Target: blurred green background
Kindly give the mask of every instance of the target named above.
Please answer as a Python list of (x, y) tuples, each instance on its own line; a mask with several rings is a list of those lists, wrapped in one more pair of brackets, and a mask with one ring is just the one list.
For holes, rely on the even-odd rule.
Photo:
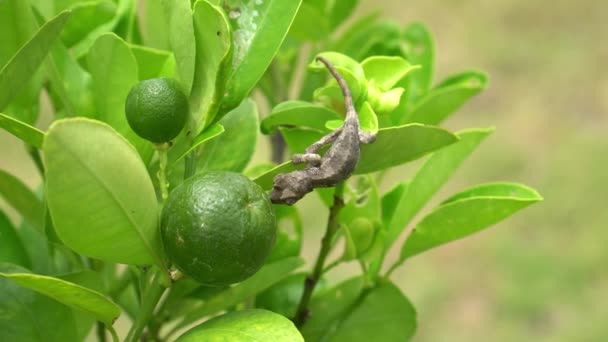
[[(445, 123), (451, 129), (496, 126), (497, 130), (462, 166), (453, 180), (436, 199), (445, 198), (449, 193), (480, 182), (504, 180), (513, 180), (536, 187), (546, 199), (484, 232), (415, 257), (396, 272), (394, 277), (417, 308), (419, 325), (414, 341), (608, 341), (608, 179), (608, 2), (601, 0), (536, 0), (451, 1), (431, 0), (419, 1), (375, 0), (365, 2), (359, 9), (360, 14), (376, 9), (399, 23), (422, 21), (434, 32), (436, 44), (436, 82), (451, 73), (471, 68), (485, 70), (490, 76), (490, 87)], [(395, 178), (408, 169), (392, 171)]]
[[(546, 200), (484, 232), (415, 257), (394, 273), (394, 278), (417, 308), (419, 325), (415, 341), (608, 341), (608, 209), (608, 87), (608, 3), (604, 0), (547, 0), (439, 1), (362, 0), (357, 16), (379, 9), (386, 17), (404, 25), (413, 21), (423, 21), (434, 33), (436, 44), (436, 67), (435, 82), (452, 73), (468, 69), (481, 69), (491, 76), (490, 87), (445, 123), (449, 129), (496, 126), (497, 130), (458, 171), (454, 179), (435, 197), (435, 203), (453, 192), (481, 182), (506, 180), (522, 182), (538, 189)], [(17, 175), (34, 188), (40, 180), (21, 143), (4, 132), (0, 132), (1, 168)], [(311, 261), (316, 255), (326, 215), (315, 196), (308, 196), (299, 206), (303, 213), (316, 213), (303, 218), (306, 229), (305, 254)], [(413, 165), (390, 170), (389, 179), (402, 180), (412, 173)], [(346, 266), (335, 270), (331, 278), (341, 279), (357, 268)], [(268, 158), (268, 143), (261, 139), (257, 158)], [(38, 126), (48, 127), (48, 118), (44, 116)], [(15, 216), (0, 199), (0, 208)]]

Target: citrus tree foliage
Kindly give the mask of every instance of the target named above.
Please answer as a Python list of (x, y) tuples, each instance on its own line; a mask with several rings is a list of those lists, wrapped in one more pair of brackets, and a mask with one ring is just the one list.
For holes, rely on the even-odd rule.
[[(0, 311), (12, 314), (0, 316), (0, 341), (80, 341), (95, 328), (100, 339), (136, 341), (144, 332), (148, 339), (188, 341), (407, 341), (416, 333), (416, 312), (406, 295), (390, 278), (392, 271), (418, 254), (485, 229), (541, 199), (536, 191), (521, 184), (500, 182), (471, 186), (443, 200), (424, 216), (416, 216), (494, 129), (470, 128), (453, 133), (440, 125), (487, 86), (487, 75), (478, 71), (460, 71), (438, 82), (433, 76), (435, 49), (429, 29), (420, 23), (390, 23), (376, 15), (361, 16), (345, 24), (359, 1), (303, 0), (91, 0), (0, 0), (0, 127), (23, 142), (44, 180), (35, 190), (27, 187), (20, 176), (0, 170), (0, 197), (20, 215), (13, 221), (0, 212)], [(315, 215), (296, 206), (273, 205), (270, 222), (276, 222), (276, 238), (258, 272), (234, 277), (239, 283), (207, 286), (175, 268), (163, 245), (160, 217), (166, 196), (188, 178), (215, 170), (242, 173), (264, 191), (270, 190), (275, 175), (296, 169), (288, 159), (342, 124), (344, 113), (341, 90), (314, 58), (321, 55), (334, 64), (351, 89), (362, 128), (378, 135), (375, 143), (361, 147), (361, 157), (352, 178), (334, 189), (322, 189), (313, 194), (331, 213), (320, 255), (342, 247), (336, 259), (302, 260), (299, 252), (309, 227), (302, 227), (301, 215)], [(173, 79), (188, 99), (180, 107), (188, 108), (185, 126), (172, 141), (154, 145), (138, 136), (125, 117), (125, 102), (132, 87), (140, 81), (161, 77)], [(323, 275), (347, 261), (359, 262), (361, 271), (337, 285), (324, 281)], [(274, 162), (252, 160), (259, 133), (274, 137)], [(388, 169), (424, 158), (414, 175), (388, 184), (382, 176)], [(42, 94), (48, 96), (55, 122), (43, 130), (37, 128)], [(134, 322), (126, 336), (119, 336), (113, 324), (121, 314)], [(239, 250), (219, 251), (219, 266), (238, 261)], [(393, 248), (398, 251), (396, 261), (385, 257)], [(239, 195), (231, 193), (224, 198), (237, 202)], [(211, 242), (223, 240), (220, 235), (207, 239)], [(400, 236), (407, 233), (404, 243), (397, 244)], [(201, 266), (213, 269), (215, 261)]]

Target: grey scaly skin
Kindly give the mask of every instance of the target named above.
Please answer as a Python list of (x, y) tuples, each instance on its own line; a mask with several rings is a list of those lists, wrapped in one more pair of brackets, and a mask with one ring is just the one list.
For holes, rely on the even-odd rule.
[[(346, 112), (345, 120), (342, 126), (328, 134), (307, 148), (304, 154), (296, 154), (291, 157), (294, 164), (307, 163), (306, 167), (302, 170), (298, 170), (276, 176), (273, 181), (273, 189), (270, 195), (271, 201), (276, 204), (285, 204), (292, 205), (315, 188), (332, 187), (345, 180), (354, 172), (360, 156), (360, 144), (368, 144), (374, 142), (376, 137), (370, 133), (361, 131), (357, 114), (353, 102), (350, 90), (345, 80), (328, 60), (322, 57), (317, 57), (317, 60), (323, 63), (339, 84), (343, 94)], [(321, 148), (328, 144), (332, 145), (322, 157), (318, 153)]]

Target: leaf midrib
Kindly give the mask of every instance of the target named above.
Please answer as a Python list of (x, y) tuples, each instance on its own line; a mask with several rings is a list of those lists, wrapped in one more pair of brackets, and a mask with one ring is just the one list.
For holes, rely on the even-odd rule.
[(142, 241), (145, 247), (150, 253), (150, 254), (155, 261), (158, 262), (158, 266), (164, 264), (160, 261), (160, 257), (157, 256), (152, 247), (144, 236), (139, 226), (129, 213), (129, 211), (124, 207), (122, 202), (118, 200), (118, 197), (112, 192), (107, 184), (94, 172), (92, 168), (79, 158), (78, 159), (78, 154), (70, 149), (70, 145), (65, 143), (59, 136), (57, 140), (58, 145), (62, 145), (64, 150), (70, 154), (76, 161), (102, 185), (101, 187), (109, 194), (112, 200), (117, 203), (120, 210), (123, 214), (128, 220), (130, 224), (134, 229)]

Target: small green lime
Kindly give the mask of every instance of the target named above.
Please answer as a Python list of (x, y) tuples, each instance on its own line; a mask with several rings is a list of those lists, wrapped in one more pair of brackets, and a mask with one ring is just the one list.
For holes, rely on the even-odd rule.
[(215, 286), (226, 285), (242, 281), (252, 275), (261, 268), (274, 245), (277, 231), (274, 211), (267, 195), (258, 185), (243, 175), (234, 172), (216, 171), (193, 176), (172, 191), (163, 209), (161, 217), (161, 233), (165, 250), (170, 260), (179, 270), (202, 284)]
[(188, 100), (177, 81), (169, 78), (155, 78), (142, 81), (133, 86), (127, 97), (125, 105), (125, 111), (128, 123), (136, 134), (145, 139), (155, 143), (162, 143), (167, 142), (176, 137), (181, 131), (185, 125), (188, 115)]

